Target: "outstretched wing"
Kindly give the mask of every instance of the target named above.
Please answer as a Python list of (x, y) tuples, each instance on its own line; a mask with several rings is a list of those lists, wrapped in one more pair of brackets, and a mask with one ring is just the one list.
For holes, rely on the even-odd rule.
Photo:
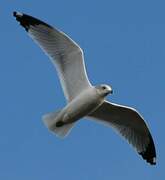
[(17, 12), (13, 12), (15, 13), (13, 14), (16, 18), (25, 29), (28, 33), (39, 45), (50, 58), (55, 65), (60, 79), (65, 96), (68, 101), (70, 101), (76, 96), (83, 90), (91, 86), (89, 81), (87, 77), (84, 61), (83, 54), (83, 52), (79, 46), (71, 39), (65, 34), (62, 32), (43, 22), (35, 18), (28, 15)]
[(142, 117), (140, 115), (136, 110), (128, 107), (122, 106), (105, 101), (98, 109), (88, 116), (90, 117), (96, 119), (94, 120), (99, 120), (99, 121), (111, 126), (124, 137), (128, 140), (129, 143), (133, 145), (133, 146), (144, 159), (151, 164), (156, 164), (156, 155), (154, 143), (148, 128)]

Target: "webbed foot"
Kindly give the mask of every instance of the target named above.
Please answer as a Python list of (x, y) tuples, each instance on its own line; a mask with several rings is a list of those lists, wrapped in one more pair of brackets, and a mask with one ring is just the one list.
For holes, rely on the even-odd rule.
[(56, 123), (56, 127), (60, 127), (64, 125), (64, 122), (60, 121)]

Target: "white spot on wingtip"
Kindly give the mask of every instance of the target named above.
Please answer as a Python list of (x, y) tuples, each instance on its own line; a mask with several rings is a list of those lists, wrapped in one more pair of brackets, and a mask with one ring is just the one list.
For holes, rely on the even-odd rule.
[(156, 163), (156, 157), (153, 158), (153, 163)]
[(16, 16), (21, 17), (23, 16), (23, 14), (19, 12), (16, 12)]

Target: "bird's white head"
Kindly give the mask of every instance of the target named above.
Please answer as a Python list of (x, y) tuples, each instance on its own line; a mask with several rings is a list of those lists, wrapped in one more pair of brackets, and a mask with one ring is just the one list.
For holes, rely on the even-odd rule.
[(108, 85), (104, 84), (100, 84), (102, 85), (96, 86), (96, 89), (99, 94), (104, 97), (108, 95), (108, 94), (112, 94), (113, 92), (112, 88)]

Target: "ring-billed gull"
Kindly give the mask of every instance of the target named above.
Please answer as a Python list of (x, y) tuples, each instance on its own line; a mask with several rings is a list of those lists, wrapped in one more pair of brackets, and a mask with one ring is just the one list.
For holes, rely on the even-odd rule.
[(156, 164), (156, 153), (154, 143), (148, 128), (142, 116), (134, 109), (129, 107), (123, 106), (108, 102), (105, 98), (107, 95), (112, 93), (112, 88), (109, 86), (104, 84), (97, 86), (92, 86), (89, 81), (86, 72), (84, 61), (83, 52), (79, 45), (75, 43), (72, 39), (62, 32), (44, 22), (33, 17), (19, 12), (14, 12), (13, 14), (20, 23), (25, 29), (31, 37), (44, 51), (50, 58), (55, 66), (57, 70), (60, 80), (67, 102), (67, 104), (62, 110), (44, 115), (43, 120), (48, 129), (55, 133), (57, 136), (63, 137), (67, 135), (75, 123), (75, 122), (84, 117), (86, 117), (97, 120), (97, 121), (111, 126), (129, 142), (145, 160), (151, 164)]

